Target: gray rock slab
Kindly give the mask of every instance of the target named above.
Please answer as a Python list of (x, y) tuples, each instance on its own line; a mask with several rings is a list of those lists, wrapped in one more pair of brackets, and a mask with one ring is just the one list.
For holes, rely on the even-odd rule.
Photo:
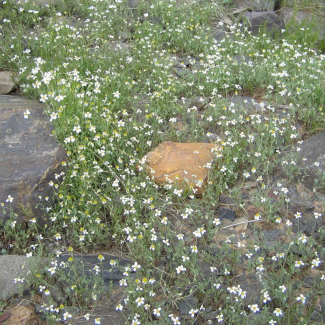
[(137, 9), (140, 3), (140, 1), (138, 0), (128, 0), (128, 7), (131, 9)]
[[(57, 142), (55, 137), (51, 134), (52, 128), (44, 112), (44, 105), (34, 100), (30, 100), (20, 96), (0, 95), (0, 202), (5, 203), (6, 215), (0, 208), (0, 219), (8, 219), (8, 214), (9, 202), (6, 203), (9, 194), (13, 199), (11, 206), (13, 212), (18, 214), (18, 221), (22, 221), (27, 212), (41, 221), (45, 217), (45, 213), (41, 208), (37, 206), (40, 202), (39, 196), (52, 198), (52, 189), (49, 185), (49, 181), (59, 182), (55, 180), (55, 174), (59, 174), (63, 171), (62, 161), (67, 160), (66, 150)], [(28, 119), (24, 119), (24, 112), (29, 110), (30, 114)]]
[(250, 23), (249, 24), (248, 30), (252, 32), (253, 36), (259, 34), (260, 30), (260, 29), (265, 27), (267, 32), (272, 36), (277, 32), (281, 32), (281, 30), (285, 27), (283, 19), (273, 11), (267, 11), (263, 12), (245, 12), (245, 13), (241, 15), (241, 19), (246, 20)]
[(236, 279), (237, 284), (240, 285), (242, 290), (247, 292), (247, 295), (245, 299), (244, 297), (244, 303), (248, 305), (251, 304), (259, 304), (261, 295), (261, 291), (263, 288), (262, 282), (257, 275), (251, 274), (242, 274), (244, 275), (239, 275)]
[(18, 294), (22, 289), (26, 288), (25, 283), (27, 282), (16, 282), (15, 284), (15, 279), (22, 279), (26, 278), (27, 274), (30, 269), (30, 266), (34, 259), (32, 257), (28, 258), (24, 256), (10, 255), (0, 255), (0, 300), (6, 300), (15, 294)]
[(131, 46), (128, 44), (124, 43), (121, 41), (114, 41), (116, 42), (111, 42), (109, 45), (109, 50), (114, 52), (118, 52), (122, 54), (124, 54), (128, 53)]
[(231, 37), (231, 34), (228, 33), (226, 26), (218, 24), (212, 24), (212, 25), (208, 33), (208, 36), (212, 37), (213, 39), (219, 43), (226, 39), (227, 37)]
[(290, 31), (294, 32), (295, 31), (295, 27), (289, 25), (293, 22), (297, 23), (298, 24), (306, 23), (312, 25), (318, 33), (320, 38), (322, 39), (324, 38), (325, 30), (325, 19), (319, 15), (319, 16), (314, 14), (314, 13), (303, 11), (297, 11), (292, 8), (285, 7), (280, 10), (280, 15), (282, 18), (285, 24), (286, 28), (288, 27)]
[[(98, 255), (74, 255), (74, 261), (80, 265), (79, 269), (81, 273), (88, 277), (94, 276), (94, 266), (97, 265), (100, 269), (100, 274), (103, 280), (104, 280), (104, 284), (108, 286), (112, 283), (118, 285), (119, 281), (124, 278), (123, 273), (125, 271), (125, 267), (132, 265), (131, 261), (126, 260), (113, 255), (107, 254), (102, 254), (104, 259), (101, 263), (98, 259)], [(59, 260), (67, 263), (70, 256), (68, 255), (60, 256)], [(111, 260), (115, 261), (116, 265), (111, 265)]]
[(124, 325), (128, 323), (127, 317), (130, 312), (123, 310), (123, 312), (115, 310), (118, 303), (114, 304), (110, 303), (103, 305), (99, 302), (99, 307), (95, 308), (87, 321), (84, 317), (79, 317), (76, 319), (69, 320), (69, 324), (80, 325), (91, 325), (95, 324), (95, 319), (100, 318), (100, 325)]
[(13, 73), (9, 71), (0, 71), (0, 95), (7, 94), (11, 92), (14, 88), (15, 87), (15, 83), (13, 80)]
[(227, 219), (233, 221), (235, 220), (236, 216), (236, 215), (235, 211), (234, 211), (230, 209), (221, 207), (218, 212), (218, 216), (221, 220), (223, 219)]
[[(299, 157), (297, 165), (301, 169), (303, 176), (300, 181), (307, 187), (311, 189), (315, 186), (321, 186), (324, 190), (325, 186), (325, 132), (321, 132), (313, 136), (306, 140), (300, 145), (300, 151), (298, 151)], [(319, 184), (321, 181), (323, 177), (323, 185)]]
[(181, 314), (184, 315), (188, 316), (191, 309), (196, 309), (198, 301), (195, 297), (191, 296), (181, 299), (177, 304), (177, 307)]
[(236, 10), (245, 10), (264, 11), (270, 11), (274, 10), (275, 6), (275, 0), (233, 0), (231, 4), (232, 7)]
[(237, 109), (245, 110), (248, 113), (262, 112), (262, 109), (267, 106), (267, 103), (263, 101), (261, 102), (256, 101), (254, 98), (247, 96), (233, 96), (228, 98), (229, 102), (234, 104)]

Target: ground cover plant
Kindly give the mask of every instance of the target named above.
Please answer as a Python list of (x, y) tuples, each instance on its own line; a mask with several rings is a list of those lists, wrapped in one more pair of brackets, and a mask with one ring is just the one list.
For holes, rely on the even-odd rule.
[[(320, 296), (325, 295), (324, 248), (325, 229), (322, 225), (322, 208), (309, 213), (313, 219), (314, 231), (308, 236), (299, 228), (305, 214), (290, 208), (290, 186), (295, 179), (304, 177), (297, 167), (297, 154), (304, 138), (325, 129), (324, 104), (325, 56), (311, 29), (297, 26), (295, 33), (284, 30), (274, 38), (262, 32), (257, 37), (249, 33), (245, 24), (222, 19), (226, 11), (218, 1), (185, 2), (181, 4), (173, 0), (143, 1), (133, 10), (127, 0), (61, 1), (40, 8), (30, 1), (2, 1), (0, 14), (2, 50), (0, 67), (17, 71), (17, 82), (22, 93), (45, 104), (48, 117), (55, 127), (53, 134), (66, 149), (69, 157), (65, 171), (49, 184), (55, 190), (56, 204), (50, 205), (47, 198), (39, 198), (49, 215), (47, 224), (40, 228), (32, 215), (24, 228), (16, 222), (14, 213), (0, 229), (1, 236), (7, 245), (6, 252), (51, 257), (49, 265), (30, 273), (30, 278), (16, 281), (28, 281), (35, 295), (46, 297), (41, 309), (48, 323), (74, 323), (81, 319), (100, 324), (100, 319), (92, 309), (115, 294), (116, 288), (105, 288), (99, 271), (106, 252), (112, 250), (130, 261), (130, 265), (122, 268), (123, 276), (119, 283), (123, 291), (115, 307), (129, 324), (316, 324)], [(164, 141), (187, 142), (213, 142), (221, 147), (215, 153), (215, 162), (209, 166), (209, 181), (202, 197), (195, 197), (195, 190), (185, 191), (171, 185), (160, 187), (145, 172), (145, 154)], [(76, 254), (97, 253), (98, 259), (91, 276), (79, 275)], [(219, 216), (224, 196), (228, 198), (239, 220), (230, 223)], [(51, 289), (59, 281), (66, 283), (66, 298), (59, 305), (52, 296)], [(260, 105), (236, 106), (231, 100), (239, 95), (254, 97)], [(254, 291), (239, 282), (248, 275), (260, 286)], [(214, 40), (212, 27), (225, 30), (225, 38), (220, 41)], [(325, 179), (320, 176), (313, 195), (324, 193)], [(281, 234), (281, 240), (270, 240), (265, 232), (272, 229)], [(205, 103), (203, 109), (186, 104), (189, 97)], [(15, 198), (10, 198), (1, 205), (10, 215), (10, 201)], [(180, 312), (180, 304), (186, 301), (186, 314)], [(309, 275), (314, 281), (305, 286), (304, 281)], [(22, 118), (34, 118), (27, 110)], [(110, 265), (119, 268), (118, 262), (111, 259)], [(61, 255), (70, 255), (66, 261), (59, 260)]]

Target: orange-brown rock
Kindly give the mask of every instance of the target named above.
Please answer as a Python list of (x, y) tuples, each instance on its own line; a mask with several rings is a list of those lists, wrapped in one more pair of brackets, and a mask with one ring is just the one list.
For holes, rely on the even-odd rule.
[(21, 305), (11, 311), (11, 315), (4, 323), (4, 325), (40, 325), (41, 323), (35, 312), (34, 307), (29, 307), (22, 305)]
[(206, 166), (213, 162), (215, 158), (215, 152), (220, 150), (219, 145), (208, 143), (179, 143), (168, 141), (161, 144), (145, 156), (146, 160), (146, 168), (150, 175), (154, 177), (154, 181), (159, 185), (173, 184), (177, 184), (177, 187), (184, 190), (194, 189), (196, 195), (201, 195), (206, 184), (209, 170)]

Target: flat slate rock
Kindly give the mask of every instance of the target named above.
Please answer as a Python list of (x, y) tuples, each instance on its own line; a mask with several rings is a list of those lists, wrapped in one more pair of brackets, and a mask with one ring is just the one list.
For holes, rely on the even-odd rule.
[(265, 11), (271, 11), (275, 9), (275, 0), (233, 0), (231, 3), (231, 7), (235, 8), (233, 9), (243, 10), (247, 9), (248, 10), (253, 10), (258, 12)]
[(13, 73), (9, 71), (0, 71), (0, 95), (7, 94), (11, 92), (15, 87), (15, 83), (13, 80)]
[(298, 165), (301, 170), (303, 174), (301, 181), (305, 186), (311, 189), (320, 181), (321, 177), (325, 177), (325, 131), (320, 133), (316, 134), (306, 140), (299, 146), (301, 150), (297, 153), (299, 154)]
[[(105, 260), (99, 262), (98, 255), (74, 255), (74, 262), (78, 264), (79, 266), (80, 275), (84, 274), (86, 277), (90, 277), (94, 275), (94, 267), (98, 266), (100, 270), (100, 275), (103, 280), (105, 285), (109, 286), (111, 284), (118, 285), (120, 280), (124, 278), (123, 273), (126, 267), (131, 267), (132, 263), (131, 261), (112, 255), (104, 253), (106, 254), (102, 254)], [(68, 262), (70, 255), (64, 255), (59, 257), (59, 261), (67, 263), (67, 271), (69, 268), (69, 264)]]
[(324, 39), (325, 29), (325, 20), (321, 15), (317, 15), (313, 13), (305, 11), (296, 11), (292, 8), (285, 7), (280, 9), (280, 16), (281, 16), (286, 26), (286, 28), (289, 28), (289, 31), (295, 32), (296, 31), (294, 27), (290, 26), (292, 21), (292, 20), (298, 24), (305, 24), (305, 23), (312, 26), (317, 32), (320, 39)]
[[(39, 196), (52, 198), (52, 189), (49, 185), (49, 181), (59, 182), (55, 180), (55, 174), (60, 174), (63, 169), (62, 164), (67, 158), (66, 151), (57, 141), (55, 137), (51, 134), (53, 130), (44, 112), (44, 105), (34, 100), (30, 100), (23, 97), (6, 95), (0, 95), (0, 102), (0, 202), (5, 203), (5, 207), (6, 215), (0, 208), (0, 219), (8, 219), (9, 202), (6, 201), (9, 195), (14, 199), (11, 205), (12, 211), (18, 214), (18, 222), (24, 221), (24, 212), (28, 211), (32, 216), (37, 217), (39, 221), (45, 217), (45, 212), (37, 206), (40, 202)], [(30, 114), (28, 119), (24, 119), (24, 112), (29, 110)]]
[(15, 283), (15, 279), (22, 279), (26, 278), (27, 274), (30, 270), (30, 265), (34, 262), (33, 257), (29, 258), (25, 256), (11, 255), (0, 255), (0, 300), (6, 300), (15, 294), (21, 292), (21, 288), (25, 288), (25, 282), (21, 282), (19, 281)]
[(263, 111), (267, 106), (267, 103), (263, 101), (259, 102), (253, 98), (248, 96), (241, 96), (237, 95), (239, 96), (233, 96), (228, 98), (229, 102), (234, 104), (237, 109), (245, 110), (248, 113), (259, 113)]
[(116, 310), (116, 305), (108, 304), (104, 305), (104, 306), (100, 303), (98, 307), (93, 310), (87, 321), (84, 317), (78, 317), (75, 319), (69, 320), (69, 324), (80, 325), (91, 325), (95, 324), (95, 319), (100, 319), (100, 325), (123, 325), (128, 324), (127, 316), (131, 312), (123, 310), (122, 312)]
[(249, 24), (248, 30), (252, 32), (253, 35), (258, 35), (260, 31), (260, 29), (265, 27), (267, 32), (272, 36), (277, 32), (281, 32), (281, 30), (285, 27), (283, 19), (273, 11), (267, 11), (263, 12), (247, 12), (240, 16), (247, 20), (248, 20)]

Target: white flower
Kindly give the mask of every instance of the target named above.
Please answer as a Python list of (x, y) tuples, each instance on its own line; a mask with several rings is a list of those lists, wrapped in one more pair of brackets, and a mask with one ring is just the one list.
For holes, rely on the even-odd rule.
[(115, 91), (113, 94), (113, 95), (115, 98), (119, 98), (121, 94), (119, 91)]
[(28, 109), (22, 114), (24, 115), (24, 119), (28, 119), (30, 114), (30, 112)]
[(132, 266), (134, 272), (135, 272), (139, 269), (141, 268), (141, 264), (140, 266), (136, 261)]
[(182, 265), (181, 265), (177, 267), (176, 270), (177, 274), (180, 274), (182, 272), (186, 272), (187, 269)]
[(193, 318), (194, 318), (198, 311), (197, 309), (192, 309), (189, 311), (189, 315)]
[(153, 310), (153, 315), (157, 317), (160, 317), (161, 315), (161, 308), (160, 307), (158, 308)]
[(248, 305), (248, 308), (255, 313), (259, 312), (259, 306), (256, 304), (252, 304), (254, 305)]
[(301, 301), (304, 305), (306, 301), (306, 297), (302, 294), (300, 294), (299, 297), (296, 298), (297, 301)]
[(314, 216), (316, 220), (317, 219), (321, 217), (323, 215), (317, 212), (314, 212)]
[(221, 166), (223, 167), (219, 170), (224, 173), (228, 170), (227, 169), (225, 166)]
[(216, 318), (218, 322), (219, 323), (223, 322), (223, 314), (222, 313), (218, 315), (217, 314)]
[(139, 307), (143, 305), (144, 305), (144, 298), (142, 297), (138, 297), (136, 300), (137, 306)]
[(119, 304), (116, 306), (116, 310), (121, 311), (123, 310), (123, 306), (120, 304)]
[(319, 258), (315, 258), (317, 259), (312, 260), (311, 264), (313, 265), (310, 267), (314, 268), (319, 266), (322, 262)]
[(279, 308), (276, 308), (273, 313), (277, 316), (278, 316), (278, 317), (283, 315), (283, 311)]
[(195, 231), (193, 233), (195, 237), (201, 238), (203, 234), (204, 235), (206, 231), (203, 227), (201, 227), (199, 228)]
[(6, 200), (7, 204), (9, 201), (9, 203), (13, 202), (14, 198), (10, 195), (8, 195), (8, 198)]
[(303, 261), (296, 261), (295, 263), (295, 267), (300, 268), (300, 267), (305, 265)]

